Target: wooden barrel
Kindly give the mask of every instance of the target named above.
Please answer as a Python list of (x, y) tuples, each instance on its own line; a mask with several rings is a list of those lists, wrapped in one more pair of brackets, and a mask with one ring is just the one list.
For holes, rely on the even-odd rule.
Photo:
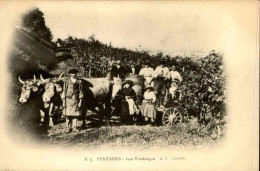
[(130, 75), (124, 80), (130, 80), (134, 82), (134, 86), (132, 87), (134, 91), (135, 91), (137, 96), (138, 96), (142, 95), (142, 91), (144, 83), (142, 77), (138, 75)]

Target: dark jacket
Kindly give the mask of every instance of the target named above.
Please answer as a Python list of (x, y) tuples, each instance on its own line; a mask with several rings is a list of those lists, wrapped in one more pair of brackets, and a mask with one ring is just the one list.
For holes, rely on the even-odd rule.
[(135, 101), (136, 99), (136, 95), (135, 91), (131, 88), (124, 88), (120, 90), (117, 92), (117, 95), (119, 95), (123, 97), (125, 99), (126, 96), (132, 96), (130, 97), (134, 99)]
[(133, 71), (131, 67), (128, 67), (127, 72), (127, 74), (131, 74), (129, 73), (133, 74), (138, 75), (140, 71), (140, 67), (139, 66), (135, 66), (134, 69), (135, 69), (135, 73), (133, 73)]
[(75, 83), (72, 82), (70, 78), (68, 79), (67, 79), (64, 86), (65, 86), (64, 89), (65, 87), (66, 94), (65, 96), (69, 98), (73, 98), (72, 97), (74, 94), (76, 98), (83, 98), (82, 83), (82, 81), (78, 79), (77, 79)]
[(124, 67), (120, 66), (120, 68), (118, 68), (114, 65), (112, 68), (111, 73), (111, 79), (113, 79), (113, 77), (121, 77), (119, 78), (124, 79), (126, 74), (126, 71)]

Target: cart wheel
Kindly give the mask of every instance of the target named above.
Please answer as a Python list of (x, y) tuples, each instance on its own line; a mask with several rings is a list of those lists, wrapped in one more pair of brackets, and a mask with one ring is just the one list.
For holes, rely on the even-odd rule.
[(176, 107), (173, 107), (165, 111), (162, 117), (162, 123), (165, 125), (171, 125), (171, 126), (175, 123), (182, 123), (183, 121), (183, 115), (181, 109)]

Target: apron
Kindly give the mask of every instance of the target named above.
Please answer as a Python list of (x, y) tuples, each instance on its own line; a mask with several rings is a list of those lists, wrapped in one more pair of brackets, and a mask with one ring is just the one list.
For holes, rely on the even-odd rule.
[(66, 92), (65, 98), (66, 102), (66, 116), (81, 116), (81, 108), (78, 108), (78, 104), (80, 100), (81, 96), (82, 88), (78, 80), (74, 83), (70, 80), (66, 81), (66, 84), (63, 85), (67, 87), (64, 87), (64, 88)]
[(136, 112), (138, 111), (137, 107), (133, 99), (130, 98), (125, 100), (128, 102), (129, 110), (129, 114), (132, 115)]

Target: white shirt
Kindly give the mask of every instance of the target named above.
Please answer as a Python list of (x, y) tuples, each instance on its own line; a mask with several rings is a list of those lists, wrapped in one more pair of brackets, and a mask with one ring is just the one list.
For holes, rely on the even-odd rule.
[(177, 87), (172, 86), (169, 90), (169, 92), (172, 96), (172, 100), (174, 98), (176, 90), (177, 90)]
[(149, 67), (145, 68), (142, 68), (139, 73), (139, 75), (146, 77), (152, 77), (154, 70), (153, 68)]
[(152, 100), (153, 104), (156, 100), (156, 97), (153, 91), (147, 92), (149, 91), (145, 91), (144, 95), (144, 99), (147, 100), (152, 99), (153, 101)]
[(135, 72), (135, 68), (133, 68), (131, 67), (132, 74), (137, 74)]
[(180, 72), (174, 71), (170, 71), (170, 77), (172, 80), (177, 79), (181, 82), (182, 80), (182, 78), (180, 74), (178, 73)]
[(74, 84), (77, 80), (77, 79), (72, 77), (71, 76), (71, 80)]
[(159, 76), (163, 77), (170, 78), (170, 75), (168, 67), (163, 67), (163, 68), (160, 66), (158, 66), (155, 70), (153, 76), (154, 78), (155, 76), (155, 78)]

